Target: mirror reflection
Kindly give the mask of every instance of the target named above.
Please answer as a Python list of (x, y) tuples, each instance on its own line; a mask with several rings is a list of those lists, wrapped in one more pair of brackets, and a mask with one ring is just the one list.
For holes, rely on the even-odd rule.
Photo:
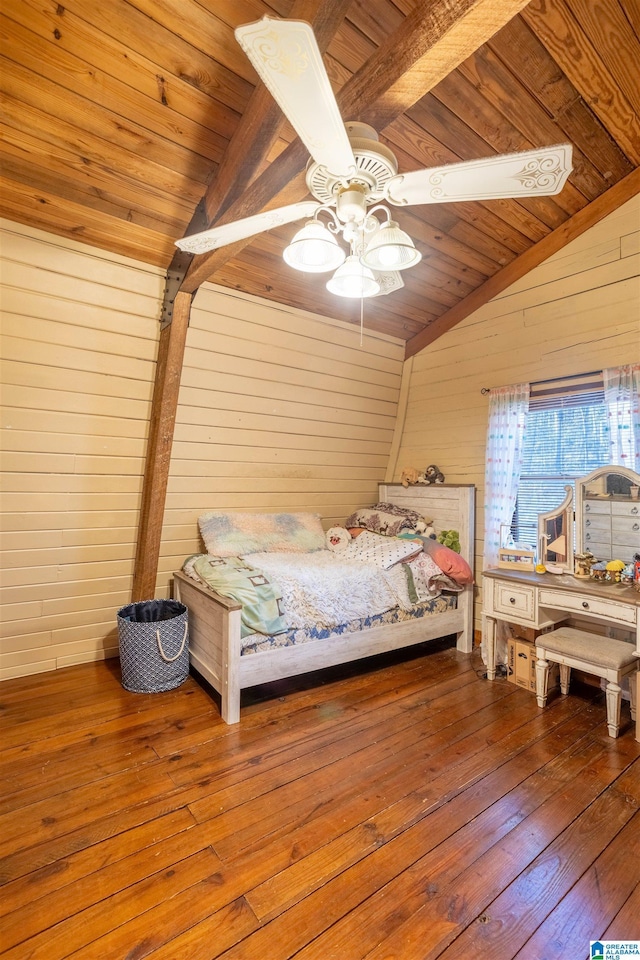
[(573, 537), (573, 491), (571, 485), (566, 485), (565, 489), (566, 495), (564, 501), (554, 510), (538, 515), (538, 562), (544, 565), (551, 572), (573, 572), (573, 553), (572, 549)]
[(608, 466), (595, 471), (576, 481), (576, 544), (578, 554), (590, 553), (599, 561), (622, 561), (627, 564), (632, 561), (634, 554), (640, 551), (640, 475), (631, 470), (617, 466)]

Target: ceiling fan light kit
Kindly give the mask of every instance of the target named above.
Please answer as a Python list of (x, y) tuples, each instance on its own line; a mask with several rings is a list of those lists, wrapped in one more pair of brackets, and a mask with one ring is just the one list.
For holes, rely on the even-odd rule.
[[(422, 259), (411, 239), (390, 217), (386, 207), (378, 205), (367, 213), (364, 193), (351, 189), (339, 193), (336, 199), (336, 212), (326, 205), (317, 208), (314, 219), (307, 222), (295, 235), (283, 252), (283, 259), (292, 268), (308, 273), (322, 273), (338, 268), (338, 272), (327, 285), (327, 289), (339, 296), (359, 298), (373, 296), (385, 291), (382, 284), (372, 271), (386, 272), (403, 270), (418, 263)], [(351, 246), (349, 258), (336, 239), (337, 233)], [(379, 210), (384, 211), (389, 219), (382, 225), (373, 214)], [(318, 218), (321, 212), (328, 214), (330, 221), (326, 226)], [(355, 262), (361, 265), (356, 271)]]
[(288, 265), (295, 269), (309, 273), (320, 273), (335, 269), (343, 263), (346, 257), (345, 251), (338, 243), (335, 237), (318, 219), (308, 221), (296, 234), (283, 252), (283, 258)]
[[(336, 270), (326, 288), (337, 296), (362, 298), (389, 293), (404, 285), (399, 272), (418, 264), (422, 259), (411, 238), (391, 217), (387, 204), (401, 206), (460, 201), (550, 196), (560, 193), (571, 171), (572, 147), (564, 144), (398, 174), (397, 159), (370, 125), (357, 121), (343, 122), (311, 25), (303, 21), (285, 20), (264, 16), (260, 21), (236, 28), (235, 35), (255, 69), (311, 154), (306, 174), (306, 184), (315, 201), (306, 200), (212, 228), (176, 241), (181, 250), (198, 255), (258, 234), (280, 224), (312, 217), (296, 234), (283, 253), (284, 261), (295, 269), (312, 274)], [(339, 234), (351, 249), (348, 257), (335, 238)], [(317, 218), (325, 210), (331, 220), (326, 226)], [(373, 215), (380, 209), (387, 217), (383, 224)]]
[(386, 223), (382, 224), (369, 242), (361, 258), (363, 264), (374, 270), (402, 270), (413, 266), (420, 262), (422, 256), (407, 233), (400, 229), (398, 223), (390, 219)]
[(342, 266), (338, 268), (332, 278), (327, 282), (326, 287), (331, 293), (342, 297), (362, 299), (378, 295), (381, 291), (381, 285), (372, 271), (362, 264), (361, 260), (357, 255), (353, 254), (347, 258)]

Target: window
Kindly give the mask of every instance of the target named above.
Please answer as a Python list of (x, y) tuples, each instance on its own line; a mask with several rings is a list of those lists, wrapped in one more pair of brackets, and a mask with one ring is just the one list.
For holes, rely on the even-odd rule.
[(602, 375), (598, 373), (563, 380), (532, 384), (523, 447), (523, 463), (511, 531), (515, 542), (537, 547), (537, 514), (549, 511), (560, 505), (565, 497), (566, 484), (574, 485), (574, 480), (610, 462), (610, 449)]

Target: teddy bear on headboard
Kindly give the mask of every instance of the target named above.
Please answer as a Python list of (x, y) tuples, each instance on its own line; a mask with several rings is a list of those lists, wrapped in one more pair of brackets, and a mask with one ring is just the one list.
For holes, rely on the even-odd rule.
[(415, 484), (419, 482), (419, 473), (417, 469), (413, 468), (403, 468), (400, 479), (401, 484), (406, 488), (411, 484)]

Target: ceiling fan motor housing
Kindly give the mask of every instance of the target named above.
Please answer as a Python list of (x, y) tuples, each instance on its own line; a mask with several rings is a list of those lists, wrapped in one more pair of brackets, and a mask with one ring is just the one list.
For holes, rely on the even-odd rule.
[(311, 160), (307, 166), (306, 182), (311, 194), (322, 204), (334, 204), (338, 192), (344, 192), (344, 186), (364, 188), (367, 203), (377, 201), (383, 197), (385, 184), (389, 179), (397, 174), (398, 167), (396, 157), (390, 149), (381, 143), (374, 128), (364, 122), (348, 121), (345, 126), (356, 162), (356, 171), (354, 175), (338, 176), (329, 172), (326, 167)]

